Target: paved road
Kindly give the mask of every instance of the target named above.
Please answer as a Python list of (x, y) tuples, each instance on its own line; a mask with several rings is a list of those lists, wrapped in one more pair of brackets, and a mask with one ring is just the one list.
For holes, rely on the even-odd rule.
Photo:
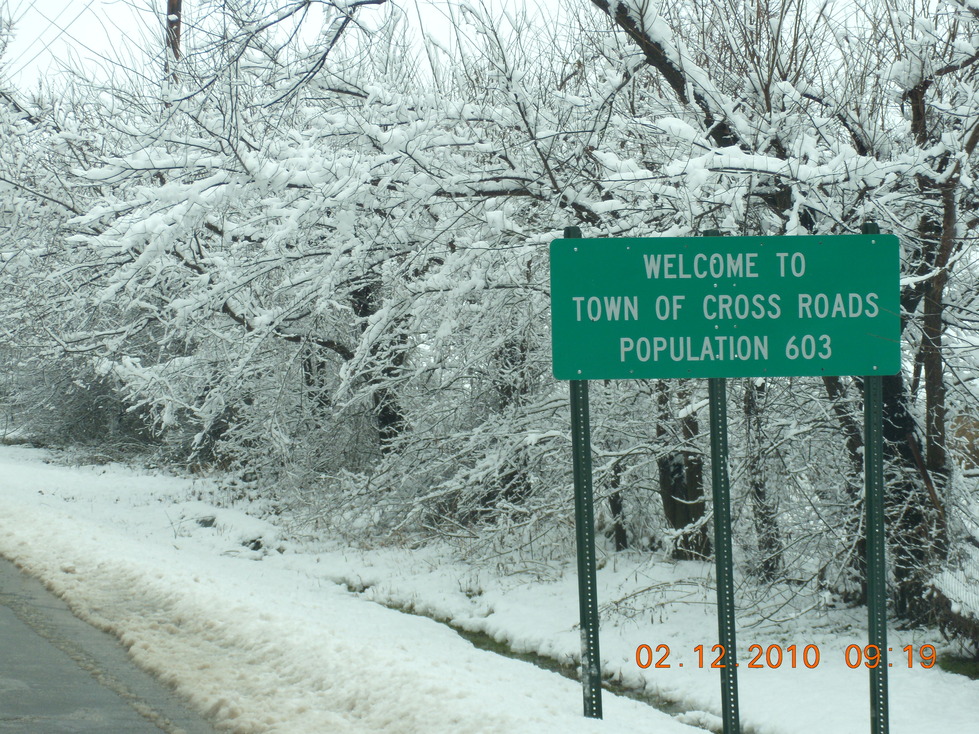
[(170, 690), (135, 666), (115, 638), (90, 626), (73, 616), (64, 603), (7, 561), (0, 557), (0, 732), (16, 732), (20, 734), (56, 734), (89, 732), (103, 734), (213, 734), (214, 730), (199, 716), (187, 710)]

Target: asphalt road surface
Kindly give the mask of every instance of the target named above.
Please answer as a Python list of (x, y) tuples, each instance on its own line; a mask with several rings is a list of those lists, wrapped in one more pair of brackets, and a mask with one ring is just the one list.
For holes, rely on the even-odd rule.
[(0, 557), (0, 731), (22, 734), (57, 734), (87, 732), (102, 734), (213, 734), (214, 730), (201, 717), (185, 708), (177, 696), (150, 675), (137, 668), (128, 657), (125, 649), (115, 638), (92, 627), (73, 616), (65, 603)]

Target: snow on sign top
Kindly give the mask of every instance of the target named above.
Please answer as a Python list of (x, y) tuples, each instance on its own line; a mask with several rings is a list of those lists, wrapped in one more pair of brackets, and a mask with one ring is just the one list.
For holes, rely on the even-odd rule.
[(620, 379), (850, 375), (893, 375), (900, 370), (899, 241), (893, 234), (827, 236), (559, 239), (550, 244), (553, 371), (557, 379)]

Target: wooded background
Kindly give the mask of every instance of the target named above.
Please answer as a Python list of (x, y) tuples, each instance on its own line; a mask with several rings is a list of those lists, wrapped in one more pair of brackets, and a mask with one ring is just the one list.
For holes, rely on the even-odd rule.
[[(263, 498), (270, 510), (362, 543), (449, 541), (468, 557), (529, 564), (567, 556), (571, 547), (571, 468), (567, 386), (550, 375), (547, 243), (575, 225), (588, 237), (848, 234), (870, 221), (901, 239), (903, 371), (884, 380), (888, 546), (895, 614), (979, 638), (979, 603), (961, 591), (979, 564), (979, 403), (977, 396), (976, 146), (979, 141), (979, 0), (868, 0), (860, 3), (759, 0), (566, 2), (546, 21), (476, 3), (446, 2), (428, 31), (393, 0), (194, 2), (161, 26), (160, 49), (147, 49), (147, 66), (117, 67), (109, 82), (77, 73), (30, 94), (4, 88), (0, 108), (0, 358), (8, 436), (54, 445), (87, 445), (108, 459), (144, 455), (202, 472), (225, 471), (226, 500)], [(731, 465), (739, 568), (751, 582), (859, 604), (863, 594), (861, 380), (830, 377), (729, 380)], [(608, 538), (605, 552), (665, 552), (680, 560), (710, 557), (706, 496), (706, 382), (679, 380), (592, 383), (592, 414), (598, 525)]]

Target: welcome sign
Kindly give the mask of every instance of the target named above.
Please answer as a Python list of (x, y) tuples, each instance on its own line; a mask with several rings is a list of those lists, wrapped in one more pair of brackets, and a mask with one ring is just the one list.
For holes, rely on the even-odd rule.
[(550, 246), (553, 368), (555, 377), (567, 380), (653, 378), (896, 374), (900, 368), (899, 244), (895, 235), (860, 235), (781, 237), (722, 237), (554, 240)]

